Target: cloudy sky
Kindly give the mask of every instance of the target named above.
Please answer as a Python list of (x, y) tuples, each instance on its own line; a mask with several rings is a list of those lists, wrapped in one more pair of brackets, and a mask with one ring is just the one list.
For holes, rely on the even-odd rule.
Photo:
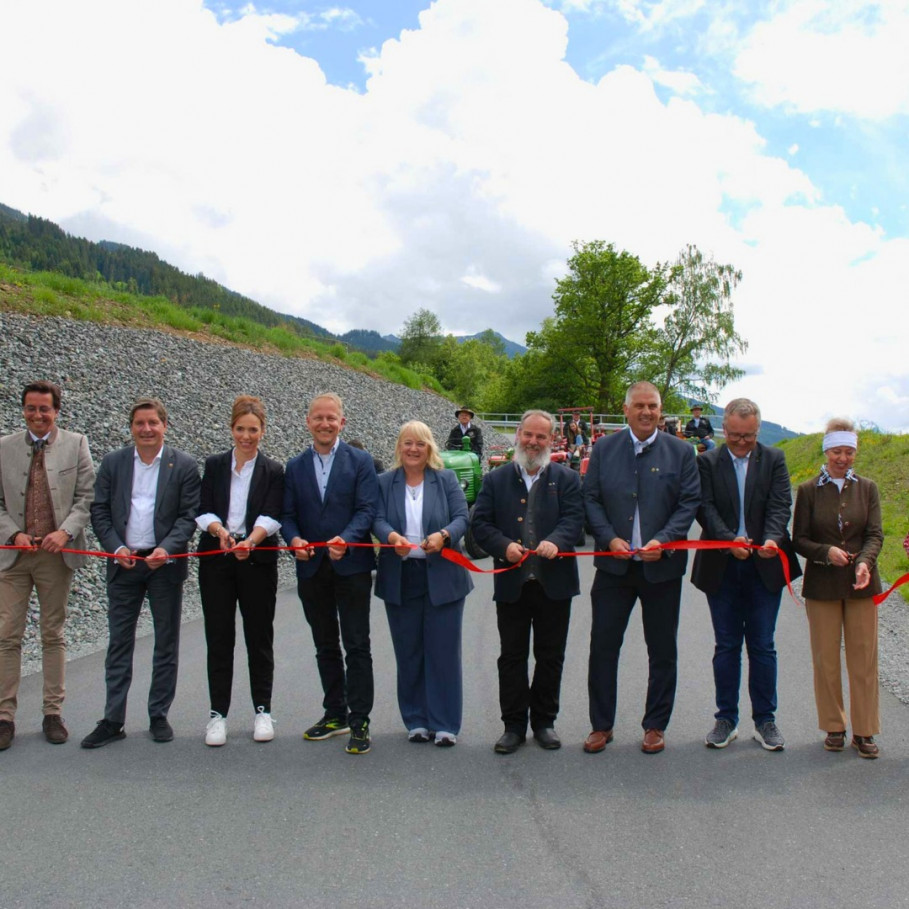
[(719, 396), (748, 395), (761, 403), (766, 418), (809, 432), (837, 413), (909, 432), (906, 265), (909, 260), (909, 64), (909, 0), (751, 0), (341, 0), (276, 0), (254, 4), (212, 0), (0, 0), (0, 202), (56, 221), (71, 233), (148, 248), (186, 271), (203, 273), (280, 311), (300, 314), (335, 331), (364, 327), (393, 333), (421, 306), (438, 313), (445, 330), (459, 335), (490, 327), (519, 342), (552, 311), (551, 293), (574, 241), (603, 240), (635, 253), (647, 264), (673, 259), (687, 243), (744, 271), (735, 299), (737, 328), (751, 343), (742, 364), (748, 376)]

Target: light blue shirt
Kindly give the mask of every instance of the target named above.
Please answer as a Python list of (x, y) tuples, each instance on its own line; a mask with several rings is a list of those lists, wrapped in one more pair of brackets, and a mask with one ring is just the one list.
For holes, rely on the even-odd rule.
[(340, 440), (338, 437), (328, 454), (323, 456), (312, 447), (314, 471), (322, 500), (324, 503), (325, 493)]

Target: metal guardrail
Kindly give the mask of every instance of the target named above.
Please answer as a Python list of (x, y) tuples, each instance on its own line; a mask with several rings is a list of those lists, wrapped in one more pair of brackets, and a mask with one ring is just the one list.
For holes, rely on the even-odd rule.
[[(476, 417), (481, 420), (506, 434), (511, 434), (517, 429), (522, 413), (483, 413), (477, 412)], [(608, 432), (620, 430), (628, 424), (624, 414), (594, 414), (594, 426), (601, 426)], [(690, 418), (690, 414), (665, 414), (666, 420), (675, 420), (681, 429)], [(714, 435), (719, 438), (723, 437), (722, 423), (718, 420), (714, 427)]]

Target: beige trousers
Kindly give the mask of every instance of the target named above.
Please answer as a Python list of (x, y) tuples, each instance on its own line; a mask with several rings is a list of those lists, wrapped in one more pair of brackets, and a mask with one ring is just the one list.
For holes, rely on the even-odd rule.
[(849, 692), (851, 726), (854, 735), (871, 736), (880, 733), (878, 662), (878, 610), (870, 598), (826, 601), (806, 599), (814, 672), (814, 683), (819, 729), (828, 732), (845, 731), (847, 723), (843, 697), (840, 652), (844, 641)]
[(14, 720), (18, 702), (17, 698), (21, 674), (21, 645), (25, 630), (30, 596), (33, 588), (38, 591), (43, 672), (43, 714), (61, 714), (64, 697), (65, 649), (64, 628), (67, 602), (74, 571), (67, 567), (61, 555), (40, 551), (23, 552), (12, 567), (0, 573), (0, 720)]

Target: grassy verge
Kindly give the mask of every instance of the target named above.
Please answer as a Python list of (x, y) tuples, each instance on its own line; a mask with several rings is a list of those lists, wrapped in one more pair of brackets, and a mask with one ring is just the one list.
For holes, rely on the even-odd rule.
[[(909, 571), (909, 560), (901, 544), (909, 529), (909, 437), (864, 431), (859, 433), (859, 444), (855, 471), (875, 481), (881, 494), (883, 528), (885, 539), (879, 562), (880, 573), (888, 584)], [(784, 451), (794, 487), (817, 474), (824, 460), (821, 448), (822, 434), (814, 434), (777, 443)], [(909, 585), (900, 588), (904, 598), (909, 602)]]
[(82, 321), (117, 324), (130, 327), (155, 329), (189, 335), (201, 340), (219, 341), (286, 356), (311, 357), (333, 361), (414, 389), (426, 388), (444, 395), (445, 391), (433, 377), (417, 373), (403, 366), (394, 355), (383, 354), (372, 361), (360, 351), (349, 352), (341, 342), (315, 340), (301, 337), (290, 327), (279, 326), (269, 327), (245, 318), (227, 316), (214, 309), (180, 307), (164, 297), (147, 297), (117, 290), (102, 282), (90, 282), (51, 272), (25, 272), (0, 262), (0, 310), (47, 317), (53, 316)]

